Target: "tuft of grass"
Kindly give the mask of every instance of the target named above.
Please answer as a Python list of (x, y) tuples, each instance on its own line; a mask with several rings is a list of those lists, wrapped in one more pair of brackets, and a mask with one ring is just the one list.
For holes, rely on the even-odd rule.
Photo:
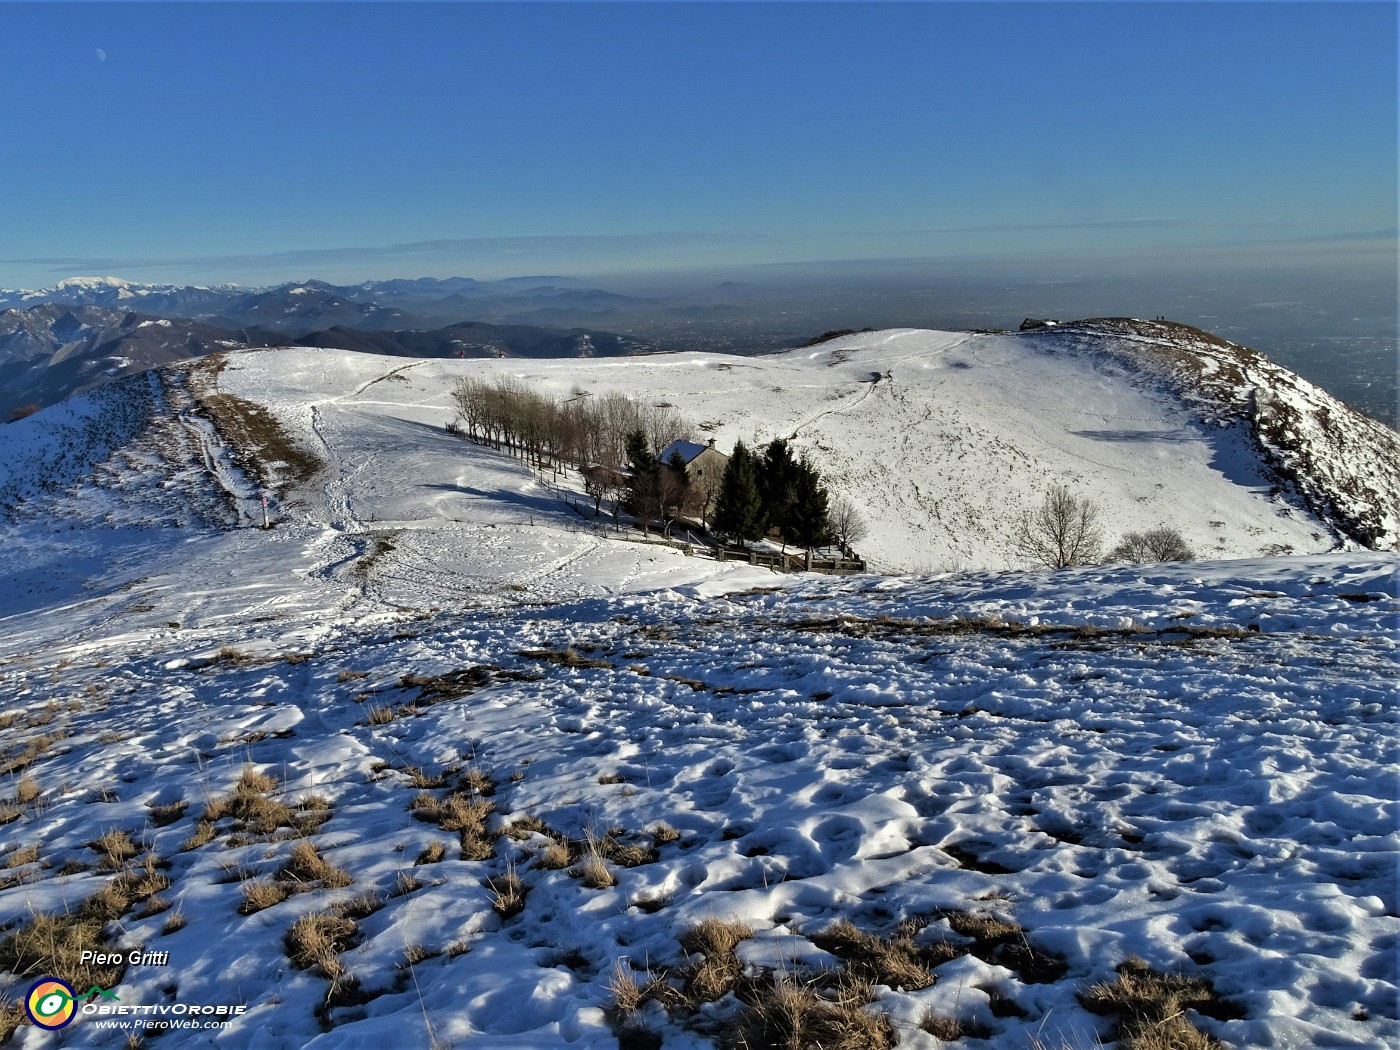
[(485, 860), (494, 855), (495, 839), (488, 831), (488, 821), (495, 804), (483, 798), (471, 798), (460, 792), (453, 792), (442, 800), (427, 792), (420, 792), (410, 803), (410, 808), (417, 819), (429, 823), (434, 823), (444, 830), (458, 832), (461, 851), (460, 855), (462, 860)]
[(934, 978), (910, 937), (898, 935), (889, 940), (860, 930), (847, 920), (841, 919), (819, 933), (809, 936), (812, 943), (845, 961), (851, 975), (874, 984), (882, 984), (898, 990), (912, 991), (928, 987), (934, 983)]
[(170, 909), (172, 905), (170, 900), (157, 894), (147, 899), (144, 906), (138, 914), (138, 918), (148, 918), (164, 912)]
[(586, 887), (597, 889), (608, 888), (616, 884), (616, 878), (605, 862), (601, 841), (590, 833), (587, 838), (578, 866), (572, 873), (581, 879)]
[(288, 863), (276, 873), (278, 880), (304, 884), (309, 888), (314, 884), (330, 888), (341, 888), (351, 884), (354, 880), (347, 871), (328, 862), (320, 855), (314, 844), (307, 840), (301, 840), (294, 845)]
[(162, 933), (168, 935), (175, 933), (184, 928), (187, 924), (187, 919), (184, 913), (182, 906), (177, 906), (168, 916), (163, 926)]
[(1218, 1016), (1238, 1016), (1229, 1003), (1220, 998), (1208, 982), (1200, 978), (1154, 971), (1140, 958), (1130, 957), (1117, 967), (1118, 975), (1114, 981), (1095, 983), (1078, 995), (1081, 1004), (1090, 1011), (1115, 1017), (1114, 1036), (1122, 1050), (1221, 1050), (1223, 1044), (1195, 1027), (1184, 1014), (1187, 1009)]
[(392, 707), (382, 704), (370, 704), (366, 709), (366, 725), (382, 725), (390, 723), (396, 718), (395, 713)]
[(607, 984), (610, 999), (618, 1013), (625, 1016), (633, 1014), (643, 1003), (642, 986), (638, 981), (633, 970), (621, 959), (617, 959), (612, 967)]
[(434, 841), (418, 853), (414, 862), (415, 866), (436, 863), (442, 861), (447, 850), (441, 841)]
[(574, 855), (567, 842), (555, 840), (543, 849), (536, 857), (539, 866), (548, 869), (556, 870), (568, 867), (574, 861)]
[(601, 785), (609, 785), (622, 784), (626, 782), (626, 778), (621, 773), (611, 773), (607, 774), (603, 774), (598, 777), (598, 783)]
[(156, 827), (164, 827), (174, 823), (182, 817), (187, 808), (188, 803), (182, 800), (166, 804), (153, 804), (148, 807), (152, 824)]
[(244, 881), (240, 887), (243, 899), (237, 909), (239, 914), (249, 915), (273, 906), (286, 899), (292, 893), (286, 885), (274, 881), (258, 880)]
[(957, 1019), (940, 1014), (930, 1008), (924, 1012), (919, 1022), (920, 1029), (945, 1042), (951, 1042), (964, 1038), (987, 1038), (991, 1033), (989, 1028), (974, 1021)]
[(505, 874), (488, 877), (484, 882), (491, 894), (493, 911), (506, 920), (524, 910), (528, 888), (516, 874), (513, 869), (509, 869)]
[(180, 852), (187, 852), (205, 845), (216, 837), (217, 833), (213, 823), (208, 820), (200, 819), (194, 830), (178, 847)]
[(663, 821), (656, 824), (651, 830), (651, 834), (654, 845), (659, 846), (676, 841), (680, 838), (680, 831)]
[(541, 834), (556, 840), (561, 837), (549, 825), (535, 816), (527, 814), (512, 821), (506, 828), (506, 834), (513, 839), (520, 840), (525, 840), (536, 834)]
[(894, 1031), (887, 1018), (863, 1009), (874, 998), (870, 984), (847, 978), (820, 993), (810, 984), (800, 984), (791, 978), (784, 976), (775, 979), (770, 986), (760, 989), (730, 1023), (723, 1044), (727, 1050), (757, 1050), (763, 1048), (841, 1050), (885, 1050), (895, 1045)]
[(742, 976), (742, 965), (735, 950), (740, 942), (752, 936), (754, 931), (749, 925), (737, 920), (723, 920), (711, 917), (703, 920), (680, 936), (680, 944), (685, 951), (702, 956), (701, 961), (689, 968), (686, 978), (686, 991), (693, 1002), (710, 1002), (721, 998), (734, 988)]
[(125, 830), (112, 829), (87, 845), (101, 855), (100, 868), (106, 870), (119, 870), (129, 860), (137, 856), (140, 851)]
[(496, 786), (488, 773), (476, 768), (471, 768), (462, 776), (462, 786), (471, 794), (483, 797), (489, 797), (495, 794)]
[(336, 915), (356, 921), (361, 921), (383, 908), (386, 902), (384, 898), (374, 893), (364, 893), (340, 903), (335, 910)]
[(1018, 924), (1005, 922), (991, 916), (958, 912), (947, 912), (942, 915), (955, 933), (979, 941), (998, 941), (1017, 936), (1023, 932)]
[(27, 775), (20, 778), (16, 785), (15, 794), (15, 802), (21, 805), (28, 805), (38, 798), (41, 792), (38, 782), (32, 777)]
[(301, 969), (317, 971), (334, 982), (346, 977), (346, 970), (339, 957), (342, 952), (352, 945), (359, 928), (354, 920), (338, 914), (328, 912), (305, 915), (292, 924), (284, 938), (286, 952), (293, 965)]
[(4, 867), (12, 869), (36, 862), (39, 858), (39, 849), (36, 843), (17, 848), (7, 855), (4, 861)]
[(268, 793), (278, 788), (277, 782), (271, 777), (259, 772), (251, 765), (246, 765), (230, 794), (211, 800), (206, 806), (199, 820), (213, 824), (225, 818), (233, 818), (237, 830), (257, 835), (268, 835), (280, 827), (298, 828), (298, 814), (288, 806), (268, 797)]

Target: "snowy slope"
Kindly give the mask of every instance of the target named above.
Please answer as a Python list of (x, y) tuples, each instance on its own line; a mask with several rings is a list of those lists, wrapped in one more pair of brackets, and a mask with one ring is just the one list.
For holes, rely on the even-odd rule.
[[(1048, 485), (1061, 482), (1100, 505), (1110, 536), (1165, 524), (1178, 528), (1202, 557), (1246, 557), (1266, 553), (1327, 551), (1347, 541), (1331, 518), (1278, 476), (1247, 421), (1183, 395), (1165, 379), (1127, 361), (1118, 342), (1101, 339), (1089, 347), (1020, 336), (899, 331), (852, 336), (813, 348), (760, 358), (686, 354), (611, 361), (431, 361), (405, 368), (389, 359), (301, 350), (234, 356), (224, 382), (230, 390), (275, 408), (312, 448), (328, 441), (312, 424), (324, 418), (336, 433), (329, 445), (354, 447), (359, 426), (371, 451), (386, 428), (413, 434), (413, 447), (470, 463), (471, 453), (446, 451), (418, 426), (441, 426), (452, 417), (447, 393), (457, 375), (514, 374), (555, 397), (616, 390), (678, 408), (726, 449), (738, 438), (757, 446), (782, 435), (811, 457), (830, 481), (861, 508), (873, 529), (861, 552), (880, 568), (896, 570), (1014, 566), (1007, 550), (1017, 512), (1038, 502)], [(1330, 473), (1307, 474), (1312, 491), (1341, 492), (1361, 479), (1374, 490), (1371, 512), (1380, 546), (1400, 541), (1400, 441), (1386, 427), (1353, 425), (1346, 408), (1311, 387), (1313, 397), (1332, 404), (1337, 432), (1308, 447)]]
[[(930, 981), (876, 979), (867, 1008), (904, 1048), (941, 1045), (922, 1025), (930, 1013), (983, 1033), (968, 1046), (1089, 1046), (1112, 1031), (1078, 996), (1130, 956), (1209, 982), (1220, 1002), (1191, 1022), (1232, 1046), (1395, 1045), (1397, 1018), (1396, 587), (1400, 558), (1367, 550), (1259, 559), (1267, 547), (1331, 550), (1329, 527), (1270, 475), (1244, 424), (1221, 426), (1162, 375), (1111, 354), (1042, 339), (888, 331), (758, 360), (706, 355), (559, 363), (415, 361), (307, 349), (230, 354), (221, 369), (174, 370), (0, 428), (5, 503), (0, 532), (0, 966), (39, 916), (80, 916), (126, 872), (146, 873), (145, 889), (90, 935), (108, 946), (170, 952), (168, 966), (128, 965), (102, 977), (132, 1006), (237, 1003), (248, 1010), (221, 1030), (170, 1030), (161, 1045), (250, 1047), (616, 1047), (615, 967), (667, 985), (630, 1023), (675, 1047), (719, 1046), (743, 1004), (730, 993), (698, 1008), (679, 999), (699, 964), (686, 933), (707, 916), (748, 924), (736, 955), (749, 990), (854, 964), (822, 936), (839, 918), (887, 939), (905, 922)], [(1254, 560), (1019, 573), (801, 578), (715, 561), (618, 535), (567, 506), (570, 485), (443, 433), (454, 376), (506, 370), (554, 392), (620, 390), (677, 405), (721, 443), (790, 434), (872, 517), (871, 555), (887, 565), (1001, 567), (1000, 511), (1061, 477), (1100, 502), (1116, 529), (1172, 521), (1202, 550)], [(213, 391), (263, 408), (319, 466), (308, 474), (213, 427), (199, 397)], [(41, 954), (0, 973), (18, 1046), (114, 1046), (125, 1037), (84, 1015), (55, 1040), (17, 1018), (14, 1004), (54, 962)], [(300, 917), (349, 914), (334, 953), (307, 967), (287, 940)], [(271, 826), (218, 810), (248, 766), (270, 781), (253, 793)], [(301, 841), (345, 874), (341, 886), (289, 870)], [(615, 884), (591, 889), (576, 872), (592, 837)], [(103, 864), (94, 842), (110, 830), (128, 834), (137, 856)], [(526, 892), (518, 914), (493, 910), (493, 892), (513, 872)], [(258, 491), (273, 492), (274, 530), (243, 527)], [(977, 916), (1014, 924), (995, 937), (963, 933)], [(286, 899), (248, 907), (270, 885)]]

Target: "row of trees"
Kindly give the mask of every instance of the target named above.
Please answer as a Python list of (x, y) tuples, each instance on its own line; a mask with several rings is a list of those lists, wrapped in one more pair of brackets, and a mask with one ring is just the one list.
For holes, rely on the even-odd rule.
[[(1012, 553), (1025, 560), (1053, 569), (1103, 562), (1105, 541), (1098, 507), (1089, 500), (1074, 496), (1066, 486), (1052, 486), (1040, 506), (1024, 514), (1017, 524), (1011, 543)], [(1107, 553), (1106, 560), (1120, 562), (1195, 561), (1195, 554), (1179, 531), (1166, 525), (1142, 532), (1129, 532)]]
[(595, 465), (620, 473), (628, 463), (628, 443), (632, 435), (640, 431), (650, 447), (659, 449), (686, 435), (689, 425), (669, 404), (645, 404), (618, 392), (595, 395), (576, 388), (566, 400), (557, 402), (532, 389), (516, 376), (502, 376), (489, 381), (472, 377), (459, 378), (450, 395), (458, 414), (450, 428), (474, 441), (513, 453), (540, 469), (574, 466), (580, 469)]
[(816, 468), (804, 458), (795, 459), (785, 439), (775, 439), (759, 454), (738, 443), (721, 478), (715, 471), (693, 479), (678, 452), (662, 463), (656, 453), (688, 435), (687, 421), (668, 404), (646, 404), (616, 392), (594, 395), (577, 388), (561, 403), (550, 399), (511, 375), (490, 379), (460, 377), (450, 393), (458, 414), (448, 429), (479, 443), (510, 452), (540, 469), (578, 468), (597, 517), (608, 500), (615, 518), (624, 505), (646, 530), (656, 521), (666, 533), (680, 516), (691, 514), (726, 539), (739, 542), (756, 540), (774, 532), (783, 543), (809, 549), (834, 542), (847, 551), (866, 534), (866, 527), (854, 506), (844, 499), (831, 497)]

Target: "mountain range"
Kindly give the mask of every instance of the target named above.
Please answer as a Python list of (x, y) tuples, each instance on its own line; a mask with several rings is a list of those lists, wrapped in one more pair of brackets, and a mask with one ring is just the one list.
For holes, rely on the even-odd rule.
[[(607, 294), (561, 287), (568, 279), (524, 278), (486, 284), (462, 278), (439, 281), (390, 281), (341, 289), (316, 281), (263, 290), (136, 285), (108, 278), (70, 280), (42, 292), (0, 293), (0, 421), (51, 404), (72, 393), (159, 365), (232, 347), (321, 346), (403, 356), (602, 356), (652, 352), (657, 348), (646, 340), (588, 328), (559, 328), (460, 320), (462, 313), (548, 314), (542, 305)], [(370, 298), (417, 307), (417, 314)], [(496, 309), (508, 299), (515, 310)], [(452, 323), (436, 327), (444, 316)]]

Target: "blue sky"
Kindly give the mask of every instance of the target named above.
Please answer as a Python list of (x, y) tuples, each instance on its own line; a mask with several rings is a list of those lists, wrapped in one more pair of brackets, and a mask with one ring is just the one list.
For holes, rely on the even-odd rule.
[(38, 287), (75, 273), (111, 273), (136, 280), (265, 282), (287, 278), (574, 273), (788, 261), (898, 257), (1076, 259), (1107, 269), (1143, 258), (1282, 261), (1343, 267), (1394, 259), (1396, 212), (1396, 8), (1395, 4), (1053, 3), (437, 4), (0, 4), (0, 80), (7, 125), (0, 160), (0, 287)]

